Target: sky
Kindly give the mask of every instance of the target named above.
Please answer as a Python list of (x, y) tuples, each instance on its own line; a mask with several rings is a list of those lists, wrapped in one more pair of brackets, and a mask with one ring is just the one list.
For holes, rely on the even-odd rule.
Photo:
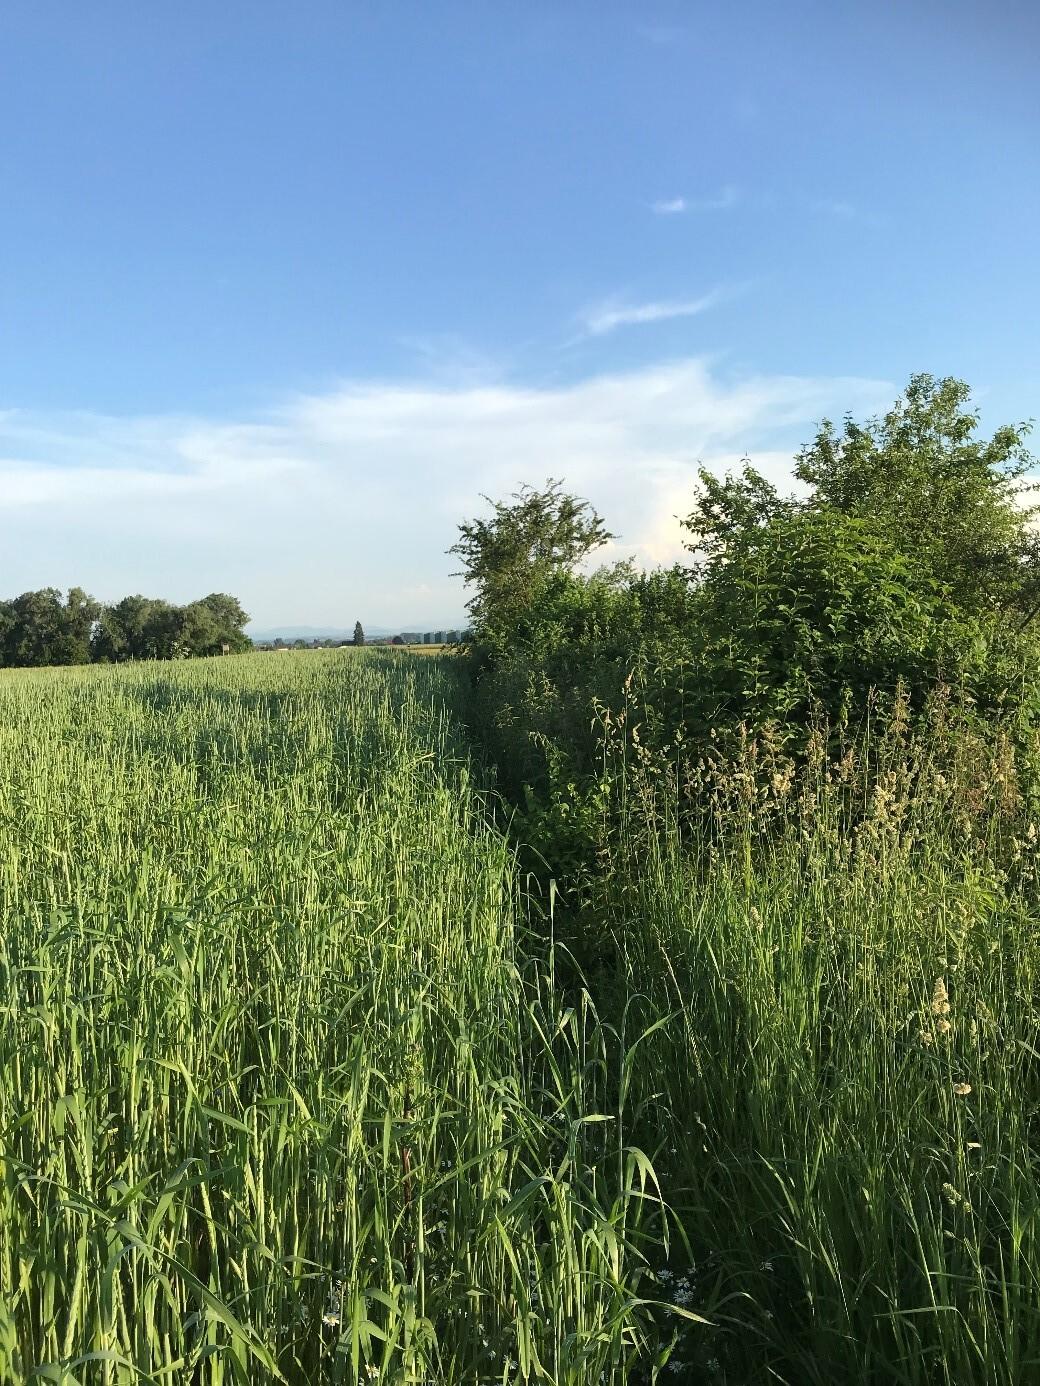
[(915, 371), (968, 379), (987, 428), (1040, 414), (1040, 7), (1031, 0), (807, 0), (673, 3), (564, 0), (200, 3), (4, 0), (0, 20), (0, 594), (79, 583), (104, 601), (137, 591), (183, 601), (216, 589), (236, 593), (259, 626), (371, 624), (415, 628), (460, 622), (466, 595), (445, 551), (482, 502), (554, 475), (591, 500), (620, 537), (603, 556), (663, 564), (677, 558), (700, 464), (722, 473), (746, 456), (778, 483), (822, 419), (883, 410)]

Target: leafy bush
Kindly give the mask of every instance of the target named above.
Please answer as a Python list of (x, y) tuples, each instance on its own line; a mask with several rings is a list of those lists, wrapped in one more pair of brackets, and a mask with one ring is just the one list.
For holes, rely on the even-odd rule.
[(954, 686), (959, 704), (982, 721), (1011, 720), (1030, 725), (1040, 711), (1038, 649), (1031, 625), (1040, 607), (1040, 568), (1027, 481), (1026, 426), (1002, 428), (981, 440), (964, 384), (917, 375), (887, 415), (862, 426), (847, 418), (841, 434), (827, 421), (794, 464), (804, 494), (783, 496), (749, 465), (740, 476), (719, 479), (704, 471), (686, 528), (690, 563), (647, 574), (626, 563), (588, 573), (584, 564), (611, 535), (595, 509), (554, 481), (494, 504), (491, 518), (464, 524), (455, 551), (472, 588), (472, 670), (480, 688), (480, 718), (525, 839), (556, 868), (592, 867), (614, 828), (617, 758), (606, 753), (605, 729), (625, 725), (629, 756), (654, 760), (660, 774), (682, 774), (681, 763), (709, 743), (734, 744), (748, 732), (772, 726), (796, 754), (821, 721), (835, 731), (891, 709), (901, 697), (910, 715), (919, 716), (938, 684)]

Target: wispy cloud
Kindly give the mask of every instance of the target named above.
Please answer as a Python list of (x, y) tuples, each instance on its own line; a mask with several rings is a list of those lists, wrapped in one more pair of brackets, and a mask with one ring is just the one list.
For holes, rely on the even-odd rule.
[(698, 462), (722, 471), (749, 451), (759, 468), (786, 485), (793, 453), (822, 416), (875, 412), (891, 399), (891, 385), (857, 379), (756, 376), (727, 382), (704, 359), (687, 359), (628, 372), (602, 374), (565, 386), (351, 382), (324, 393), (301, 396), (258, 418), (237, 420), (41, 415), (13, 411), (0, 416), (0, 511), (7, 535), (2, 596), (33, 586), (83, 584), (102, 599), (140, 590), (183, 600), (211, 590), (233, 590), (260, 624), (446, 621), (460, 616), (464, 595), (446, 553), (458, 522), (480, 508), (479, 493), (500, 496), (554, 474), (591, 500), (623, 538), (608, 557), (632, 553), (642, 562), (668, 561), (681, 553), (681, 532), (673, 516), (689, 512)]
[(716, 289), (698, 298), (654, 301), (637, 304), (626, 304), (615, 299), (607, 300), (586, 309), (579, 315), (584, 336), (603, 336), (622, 327), (696, 316), (715, 306), (726, 295), (722, 289)]
[(670, 200), (658, 200), (651, 204), (652, 211), (658, 215), (673, 215), (680, 214), (687, 210), (686, 198), (678, 197)]
[(651, 204), (651, 210), (658, 215), (675, 215), (688, 212), (697, 213), (705, 213), (729, 210), (737, 206), (741, 199), (739, 191), (735, 185), (727, 184), (716, 194), (695, 198), (680, 196), (670, 199), (662, 199)]

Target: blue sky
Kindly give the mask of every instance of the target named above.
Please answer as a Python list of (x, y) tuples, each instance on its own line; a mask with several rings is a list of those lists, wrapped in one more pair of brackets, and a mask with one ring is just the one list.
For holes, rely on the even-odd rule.
[(455, 621), (464, 600), (443, 551), (480, 498), (556, 473), (591, 497), (642, 562), (671, 559), (699, 461), (724, 470), (746, 452), (778, 478), (822, 415), (875, 411), (918, 369), (968, 378), (989, 426), (1039, 412), (1040, 6), (907, 0), (902, 3), (447, 3), (60, 3), (8, 0), (0, 10), (0, 497), (7, 524), (0, 590), (80, 582), (104, 598), (139, 589), (182, 599), (218, 587), (237, 592), (260, 624)]

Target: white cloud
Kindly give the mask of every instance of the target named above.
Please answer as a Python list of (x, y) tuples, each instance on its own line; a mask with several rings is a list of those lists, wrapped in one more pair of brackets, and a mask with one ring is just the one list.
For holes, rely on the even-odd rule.
[(659, 215), (675, 215), (687, 212), (702, 213), (729, 210), (737, 206), (741, 199), (738, 189), (733, 184), (727, 184), (716, 194), (698, 198), (689, 198), (681, 196), (668, 200), (659, 200), (651, 204), (652, 211)]
[(658, 200), (651, 204), (651, 208), (654, 213), (660, 215), (673, 215), (683, 213), (687, 208), (687, 203), (683, 196), (668, 200)]
[(872, 413), (892, 399), (891, 385), (857, 379), (758, 376), (727, 382), (704, 359), (686, 359), (554, 386), (354, 382), (330, 392), (297, 397), (259, 419), (221, 422), (196, 418), (127, 418), (0, 413), (0, 512), (6, 512), (4, 595), (31, 587), (80, 583), (104, 599), (139, 590), (182, 600), (219, 588), (237, 593), (261, 626), (292, 622), (342, 625), (453, 622), (461, 617), (464, 595), (445, 551), (453, 541), (457, 522), (481, 510), (480, 493), (503, 497), (525, 481), (536, 484), (553, 474), (590, 499), (621, 537), (608, 557), (634, 554), (641, 563), (665, 562), (682, 552), (677, 515), (689, 512), (698, 462), (723, 471), (747, 450), (758, 467), (778, 481), (788, 476), (793, 452), (824, 414)]
[(602, 336), (624, 326), (644, 324), (699, 315), (717, 304), (724, 296), (723, 290), (717, 289), (695, 299), (654, 301), (640, 304), (626, 304), (616, 299), (608, 299), (585, 309), (578, 317), (586, 336)]

